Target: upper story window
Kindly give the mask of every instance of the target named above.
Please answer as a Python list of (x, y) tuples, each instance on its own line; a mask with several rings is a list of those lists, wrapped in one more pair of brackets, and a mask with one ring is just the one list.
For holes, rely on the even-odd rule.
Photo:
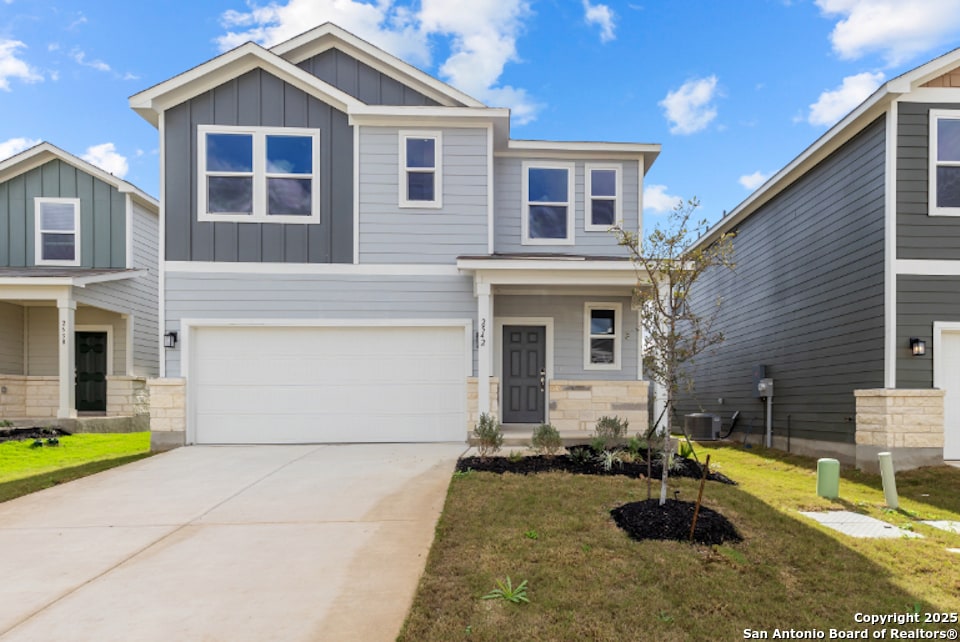
[(526, 245), (574, 244), (574, 163), (523, 162), (522, 181), (523, 209), (521, 217), (522, 243)]
[(585, 202), (585, 231), (607, 231), (615, 225), (622, 225), (621, 174), (619, 165), (586, 164), (585, 169), (586, 195)]
[(931, 110), (930, 114), (929, 211), (930, 215), (947, 215), (960, 216), (960, 111), (942, 110)]
[(198, 221), (215, 221), (294, 223), (316, 223), (319, 219), (319, 133), (316, 129), (198, 126), (198, 168), (199, 174)]
[(400, 141), (400, 181), (399, 206), (404, 207), (421, 207), (438, 208), (442, 206), (442, 173), (441, 169), (442, 141), (441, 132), (401, 131), (399, 135)]
[(622, 306), (617, 303), (586, 303), (584, 309), (584, 326), (585, 330), (584, 345), (584, 370), (620, 370), (621, 341), (622, 333), (621, 327), (622, 323), (621, 318)]
[(80, 266), (80, 200), (75, 198), (49, 198), (37, 197), (35, 201), (35, 265)]

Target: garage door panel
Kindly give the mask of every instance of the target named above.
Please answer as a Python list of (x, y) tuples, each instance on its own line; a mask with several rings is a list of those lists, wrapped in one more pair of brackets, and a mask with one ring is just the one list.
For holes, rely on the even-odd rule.
[(194, 332), (190, 374), (197, 442), (202, 443), (291, 443), (389, 441), (465, 441), (466, 401), (465, 382), (467, 362), (463, 327), (233, 327), (199, 328)]

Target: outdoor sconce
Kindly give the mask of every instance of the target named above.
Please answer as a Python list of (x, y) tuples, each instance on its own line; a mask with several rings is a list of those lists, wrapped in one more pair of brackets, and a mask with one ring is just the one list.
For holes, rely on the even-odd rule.
[(911, 352), (913, 356), (921, 356), (925, 355), (926, 346), (924, 341), (918, 338), (910, 338), (910, 344)]
[(164, 334), (164, 348), (175, 348), (177, 344), (178, 338), (178, 334), (175, 330)]

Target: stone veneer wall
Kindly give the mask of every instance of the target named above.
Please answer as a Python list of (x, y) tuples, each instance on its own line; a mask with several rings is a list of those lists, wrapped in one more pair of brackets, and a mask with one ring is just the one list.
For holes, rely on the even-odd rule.
[(0, 374), (0, 419), (4, 419), (25, 417), (26, 407), (26, 377), (19, 375), (6, 375)]
[(649, 381), (594, 381), (550, 380), (549, 385), (549, 413), (550, 423), (560, 431), (581, 432), (586, 436), (593, 432), (597, 420), (602, 416), (617, 416), (628, 420), (630, 424), (629, 433), (644, 432), (648, 424), (648, 397)]
[(161, 379), (149, 379), (147, 383), (149, 390), (151, 445), (151, 450), (158, 451), (171, 449), (184, 445), (186, 430), (186, 399), (185, 388), (186, 380), (182, 378), (165, 378)]
[(59, 376), (25, 376), (25, 401), (24, 416), (34, 418), (56, 418), (58, 413), (60, 401), (59, 394)]
[(944, 391), (932, 389), (870, 389), (854, 391), (856, 402), (856, 434), (857, 468), (875, 473), (879, 468), (877, 453), (886, 451), (892, 452), (895, 469), (901, 470), (943, 463), (944, 427)]
[(107, 416), (136, 416), (149, 414), (150, 409), (149, 392), (146, 378), (133, 376), (107, 376), (107, 406), (106, 410)]
[[(479, 421), (478, 402), (478, 382), (476, 377), (467, 377), (467, 434), (470, 435)], [(492, 414), (496, 414), (499, 407), (499, 379), (496, 377), (490, 377), (490, 406)]]

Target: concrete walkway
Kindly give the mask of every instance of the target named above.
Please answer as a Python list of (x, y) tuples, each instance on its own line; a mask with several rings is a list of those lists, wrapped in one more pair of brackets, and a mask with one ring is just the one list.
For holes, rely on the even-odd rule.
[(395, 640), (425, 564), (456, 457), (466, 448), (463, 444), (197, 447), (183, 448), (0, 505), (0, 641), (261, 640)]

